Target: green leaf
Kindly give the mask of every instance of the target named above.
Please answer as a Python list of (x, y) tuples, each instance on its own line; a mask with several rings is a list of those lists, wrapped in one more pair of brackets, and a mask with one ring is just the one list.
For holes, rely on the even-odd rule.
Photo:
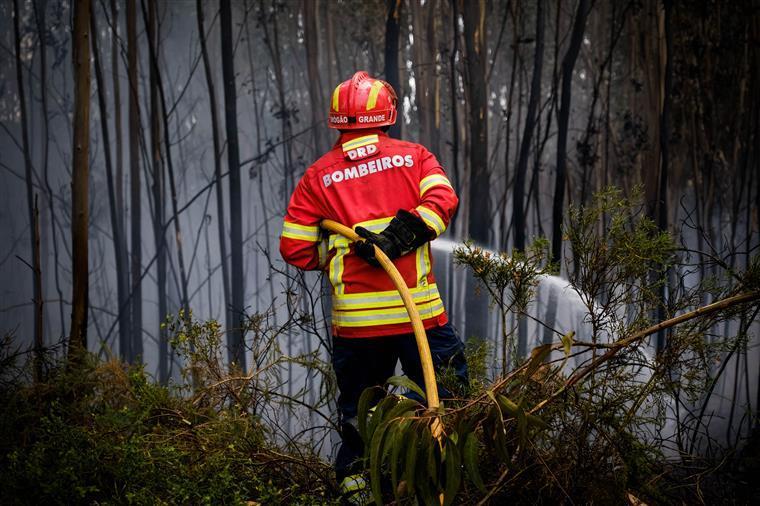
[(417, 431), (417, 426), (412, 425), (410, 434), (408, 439), (407, 444), (404, 468), (402, 476), (406, 481), (410, 494), (414, 494), (415, 486), (415, 475), (418, 452), (419, 435)]
[(445, 450), (444, 460), (445, 466), (445, 479), (444, 502), (444, 506), (451, 505), (461, 485), (461, 456), (457, 445), (448, 438), (444, 448)]
[(414, 409), (421, 407), (419, 402), (413, 399), (405, 398), (401, 398), (395, 406), (389, 410), (387, 414), (384, 418), (389, 421), (402, 416), (410, 412), (413, 413)]
[(369, 413), (369, 407), (372, 400), (375, 395), (375, 386), (364, 390), (360, 396), (357, 408), (358, 424), (358, 430), (366, 446), (368, 444), (369, 440), (367, 433), (367, 421)]
[(366, 429), (368, 442), (373, 440), (375, 430), (382, 424), (385, 411), (397, 402), (395, 396), (387, 396), (380, 401), (375, 407), (374, 410), (369, 418)]
[(539, 417), (528, 413), (515, 403), (504, 396), (500, 394), (497, 397), (500, 407), (511, 416), (517, 419), (519, 424), (519, 416), (525, 416), (529, 425), (544, 429), (548, 428), (548, 424)]
[(507, 463), (509, 462), (509, 453), (507, 449), (507, 445), (505, 429), (501, 412), (498, 405), (493, 407), (490, 415), (493, 421), (493, 430), (494, 444), (498, 455)]
[(386, 434), (389, 424), (385, 423), (378, 428), (376, 433), (372, 438), (370, 450), (370, 469), (371, 487), (374, 500), (379, 505), (383, 505), (381, 486), (381, 480), (382, 452)]
[(426, 397), (425, 393), (422, 388), (409, 378), (405, 376), (393, 376), (388, 379), (386, 383), (395, 386), (407, 389), (413, 391), (422, 397), (422, 399), (426, 401)]
[(561, 340), (563, 345), (565, 356), (567, 357), (571, 354), (572, 344), (573, 346), (575, 332), (571, 331), (562, 336)]
[(481, 492), (485, 493), (486, 489), (485, 485), (480, 474), (478, 462), (478, 441), (476, 435), (471, 432), (465, 436), (464, 440), (463, 457), (465, 468), (470, 478), (475, 485)]
[(524, 375), (527, 377), (531, 377), (544, 362), (546, 358), (550, 355), (552, 349), (552, 345), (546, 344), (537, 347), (532, 350)]
[(392, 444), (390, 459), (391, 475), (391, 479), (395, 498), (398, 504), (400, 499), (398, 496), (399, 474), (401, 459), (400, 459), (402, 450), (406, 449), (415, 435), (415, 429), (411, 420), (403, 419), (395, 426), (395, 437), (391, 444)]

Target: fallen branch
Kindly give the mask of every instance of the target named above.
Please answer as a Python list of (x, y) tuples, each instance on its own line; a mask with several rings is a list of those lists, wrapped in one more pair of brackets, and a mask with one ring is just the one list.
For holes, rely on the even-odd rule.
[(729, 308), (733, 306), (760, 300), (760, 291), (753, 291), (732, 296), (664, 321), (635, 333), (626, 338), (611, 344), (609, 350), (595, 359), (587, 366), (570, 377), (561, 388), (535, 406), (530, 412), (533, 413), (541, 409), (548, 403), (579, 382), (591, 373), (599, 366), (614, 357), (619, 351), (648, 337), (660, 331), (699, 317), (706, 316)]

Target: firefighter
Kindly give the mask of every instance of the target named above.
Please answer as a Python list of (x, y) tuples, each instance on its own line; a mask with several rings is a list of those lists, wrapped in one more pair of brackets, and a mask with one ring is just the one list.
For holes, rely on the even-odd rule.
[[(309, 167), (298, 183), (290, 200), (284, 220), (279, 250), (285, 261), (302, 269), (327, 271), (332, 287), (332, 362), (339, 389), (338, 405), (343, 439), (336, 458), (336, 476), (344, 494), (353, 503), (359, 502), (367, 487), (357, 460), (363, 455), (362, 441), (356, 429), (358, 399), (364, 389), (383, 384), (393, 374), (399, 359), (405, 374), (419, 385), (423, 384), (421, 365), (410, 321), (400, 296), (374, 256), (374, 245), (378, 246), (394, 263), (409, 287), (423, 322), (436, 368), (451, 367), (462, 389), (466, 388), (468, 380), (462, 342), (448, 320), (433, 273), (430, 241), (444, 232), (458, 204), (457, 195), (436, 157), (422, 145), (389, 138), (386, 133), (397, 117), (397, 95), (389, 84), (360, 71), (336, 87), (332, 95), (328, 126), (340, 131), (340, 136), (332, 149)], [(322, 219), (330, 219), (353, 228), (365, 240), (352, 244), (345, 238), (334, 233), (324, 238), (319, 226)], [(452, 395), (442, 389), (442, 397)]]

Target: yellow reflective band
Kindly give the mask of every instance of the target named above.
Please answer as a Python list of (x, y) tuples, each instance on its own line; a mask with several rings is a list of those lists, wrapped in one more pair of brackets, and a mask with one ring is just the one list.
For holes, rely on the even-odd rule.
[[(333, 310), (332, 316), (332, 320), (335, 325), (345, 327), (360, 327), (392, 324), (401, 323), (408, 323), (410, 320), (405, 308), (382, 309), (376, 309), (360, 311), (347, 311)], [(416, 305), (423, 319), (428, 319), (439, 315), (444, 312), (444, 307), (440, 297), (430, 302)]]
[(339, 110), (339, 98), (341, 85), (338, 85), (335, 89), (332, 96), (332, 109), (336, 112), (340, 111)]
[(420, 192), (420, 197), (422, 197), (426, 191), (435, 186), (442, 185), (448, 186), (449, 188), (453, 188), (449, 180), (444, 175), (438, 174), (433, 174), (422, 179), (419, 184)]
[(342, 493), (347, 493), (367, 489), (367, 484), (366, 479), (361, 475), (353, 475), (345, 478), (341, 481), (340, 488)]
[[(344, 256), (349, 253), (349, 249), (350, 241), (345, 237), (335, 234), (329, 235), (328, 251), (334, 248), (336, 252), (329, 265), (329, 279), (333, 287), (333, 292), (334, 296), (343, 295), (345, 288), (342, 279), (344, 271)], [(375, 233), (382, 231), (394, 217), (385, 217), (356, 223), (353, 227), (362, 226)]]
[(428, 226), (434, 230), (437, 236), (441, 234), (445, 231), (446, 227), (442, 219), (433, 211), (423, 206), (418, 206), (414, 209), (416, 209), (424, 221)]
[(326, 239), (322, 239), (318, 246), (318, 266), (322, 269), (326, 264), (328, 253), (328, 242)]
[[(346, 294), (334, 295), (333, 300), (333, 307), (337, 310), (355, 310), (377, 308), (393, 308), (403, 306), (403, 302), (399, 294), (395, 289), (391, 291), (371, 292), (356, 294)], [(440, 298), (440, 294), (435, 283), (430, 285), (410, 289), (413, 300), (418, 304), (433, 301)]]
[(283, 226), (282, 237), (313, 242), (317, 242), (320, 240), (319, 235), (319, 227), (315, 226), (306, 226), (288, 222), (283, 222)]
[(373, 134), (357, 138), (342, 144), (342, 147), (344, 152), (371, 144), (378, 143), (379, 139), (377, 134)]
[(375, 81), (371, 87), (366, 107), (366, 110), (369, 111), (375, 108), (380, 89), (382, 89), (384, 85), (381, 81)]

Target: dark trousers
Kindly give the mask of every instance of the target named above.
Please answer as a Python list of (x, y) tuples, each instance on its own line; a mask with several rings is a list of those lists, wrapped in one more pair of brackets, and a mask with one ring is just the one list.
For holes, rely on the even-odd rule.
[[(420, 360), (415, 338), (413, 333), (393, 336), (385, 336), (375, 339), (334, 337), (332, 361), (339, 389), (338, 408), (341, 422), (342, 440), (336, 460), (336, 474), (339, 482), (345, 477), (358, 471), (355, 462), (363, 455), (363, 445), (356, 428), (357, 404), (362, 393), (366, 388), (384, 384), (388, 378), (394, 375), (397, 361), (400, 360), (404, 374), (424, 389), (424, 383)], [(464, 352), (464, 345), (451, 324), (447, 324), (426, 331), (433, 362), (436, 370), (447, 367), (451, 367), (462, 389), (466, 390), (468, 383), (468, 372)], [(441, 398), (452, 397), (452, 393), (438, 385)], [(416, 394), (404, 393), (410, 397), (417, 397)]]

